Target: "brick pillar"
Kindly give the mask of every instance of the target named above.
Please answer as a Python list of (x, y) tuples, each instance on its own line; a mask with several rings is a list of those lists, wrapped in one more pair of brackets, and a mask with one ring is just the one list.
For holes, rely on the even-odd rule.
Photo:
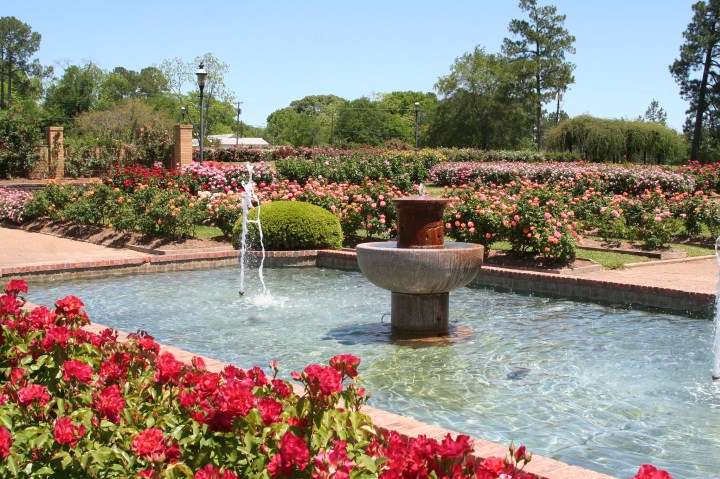
[(185, 124), (179, 124), (174, 126), (174, 145), (171, 165), (169, 165), (169, 169), (178, 169), (184, 165), (191, 164), (193, 160), (192, 133), (193, 125)]
[[(65, 170), (64, 159), (64, 145), (63, 141), (64, 135), (64, 127), (50, 126), (46, 128), (46, 141), (48, 148), (48, 162), (50, 169), (49, 176), (56, 178), (63, 178)], [(52, 170), (54, 165), (54, 175)]]

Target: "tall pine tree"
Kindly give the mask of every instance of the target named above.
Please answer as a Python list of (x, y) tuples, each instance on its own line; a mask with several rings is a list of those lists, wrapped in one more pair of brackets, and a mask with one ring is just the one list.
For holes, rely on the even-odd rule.
[(565, 15), (558, 15), (556, 6), (537, 6), (537, 0), (520, 0), (519, 8), (528, 14), (528, 20), (511, 19), (508, 29), (515, 39), (505, 38), (502, 49), (504, 54), (519, 68), (523, 75), (532, 86), (531, 98), (534, 109), (536, 133), (536, 140), (539, 149), (542, 149), (543, 119), (542, 105), (551, 100), (558, 92), (566, 90), (567, 86), (575, 81), (572, 72), (576, 66), (565, 59), (565, 55), (576, 53), (573, 44), (575, 39), (564, 27)]
[(18, 73), (27, 75), (39, 69), (39, 62), (30, 62), (30, 57), (36, 53), (40, 46), (41, 34), (32, 31), (31, 27), (14, 17), (0, 17), (0, 110), (10, 108), (12, 95), (13, 81)]
[(715, 142), (720, 141), (720, 84), (718, 80), (720, 71), (720, 0), (710, 0), (706, 1), (699, 1), (692, 6), (694, 14), (691, 22), (683, 34), (685, 42), (680, 48), (680, 56), (670, 67), (671, 73), (679, 85), (682, 98), (689, 102), (688, 124), (692, 126), (692, 142), (690, 160), (700, 160), (701, 138), (705, 128), (714, 138)]

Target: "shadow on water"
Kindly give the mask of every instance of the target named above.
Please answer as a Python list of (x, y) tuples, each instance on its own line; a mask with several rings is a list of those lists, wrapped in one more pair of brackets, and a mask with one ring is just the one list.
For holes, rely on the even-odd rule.
[(345, 325), (330, 329), (322, 339), (336, 341), (342, 345), (351, 346), (355, 345), (388, 344), (413, 348), (423, 348), (441, 346), (450, 346), (471, 337), (473, 333), (472, 329), (466, 326), (451, 325), (449, 335), (433, 337), (409, 337), (401, 334), (393, 333), (389, 322), (380, 322), (378, 323), (364, 323)]

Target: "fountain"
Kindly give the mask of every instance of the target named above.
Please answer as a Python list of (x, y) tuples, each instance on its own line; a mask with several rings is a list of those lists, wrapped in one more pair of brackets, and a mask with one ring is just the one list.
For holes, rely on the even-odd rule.
[[(260, 200), (254, 190), (253, 173), (252, 165), (248, 162), (246, 165), (249, 177), (247, 182), (243, 181), (241, 183), (244, 190), (244, 195), (242, 203), (242, 228), (240, 244), (240, 289), (239, 293), (242, 297), (245, 292), (245, 288), (244, 284), (245, 280), (245, 255), (247, 248), (247, 226), (248, 222), (257, 224), (259, 232), (259, 238), (261, 250), (261, 258), (258, 272), (264, 295), (266, 292), (266, 287), (263, 275), (263, 266), (265, 255), (262, 228), (260, 221)], [(257, 218), (253, 220), (248, 219), (248, 211), (254, 199), (257, 203), (258, 213)]]
[(482, 264), (484, 249), (482, 245), (462, 243), (444, 243), (444, 231), (443, 212), (450, 200), (425, 195), (422, 187), (419, 195), (393, 199), (398, 218), (397, 223), (398, 236), (396, 241), (366, 243), (356, 246), (358, 264), (363, 275), (373, 284), (391, 291), (391, 325), (393, 334), (415, 337), (445, 336), (449, 334), (449, 291), (466, 285), (473, 280)]

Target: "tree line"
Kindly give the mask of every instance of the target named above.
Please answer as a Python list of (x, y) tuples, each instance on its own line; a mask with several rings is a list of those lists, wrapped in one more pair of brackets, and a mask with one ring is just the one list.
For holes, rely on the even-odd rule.
[[(195, 71), (202, 62), (209, 73), (204, 93), (206, 134), (231, 133), (263, 137), (273, 144), (343, 147), (368, 146), (470, 147), (484, 149), (577, 148), (577, 140), (568, 140), (579, 124), (616, 133), (610, 144), (624, 145), (608, 153), (613, 158), (619, 155), (639, 157), (627, 149), (642, 137), (646, 145), (662, 137), (663, 146), (644, 147), (643, 160), (668, 162), (680, 158), (716, 162), (720, 157), (720, 89), (717, 80), (720, 75), (720, 0), (701, 0), (692, 5), (692, 16), (676, 61), (668, 67), (689, 107), (682, 137), (672, 139), (671, 130), (664, 125), (664, 111), (654, 100), (645, 116), (632, 120), (570, 119), (561, 107), (562, 95), (574, 82), (574, 64), (567, 58), (574, 53), (574, 38), (564, 26), (566, 18), (552, 5), (539, 5), (537, 0), (519, 0), (521, 18), (511, 20), (500, 52), (488, 52), (481, 44), (455, 59), (448, 74), (438, 78), (433, 92), (395, 91), (349, 100), (331, 94), (309, 95), (269, 115), (266, 128), (243, 124), (235, 94), (223, 81), (230, 67), (209, 53), (190, 62), (175, 57), (136, 71), (119, 66), (108, 72), (89, 61), (82, 65), (64, 65), (61, 76), (32, 58), (40, 47), (41, 35), (15, 17), (0, 17), (0, 115), (23, 114), (39, 126), (54, 125), (65, 126), (67, 137), (90, 138), (101, 146), (134, 141), (142, 127), (168, 128), (178, 122), (192, 123), (199, 135), (199, 93), (195, 83)], [(638, 121), (654, 124), (623, 133), (625, 140), (620, 143), (617, 129)], [(690, 146), (689, 151), (683, 151), (685, 140)]]

